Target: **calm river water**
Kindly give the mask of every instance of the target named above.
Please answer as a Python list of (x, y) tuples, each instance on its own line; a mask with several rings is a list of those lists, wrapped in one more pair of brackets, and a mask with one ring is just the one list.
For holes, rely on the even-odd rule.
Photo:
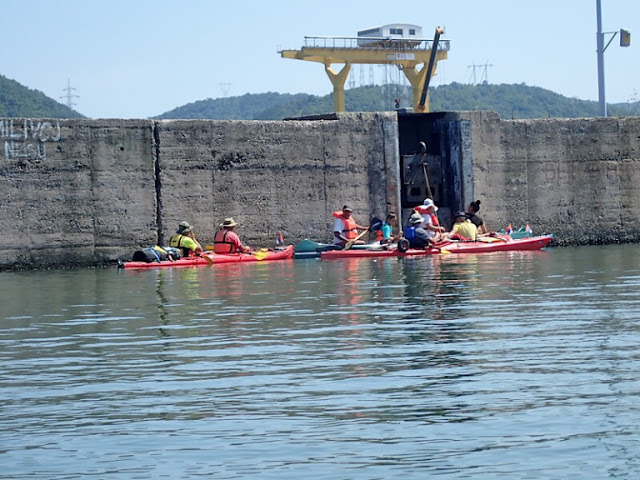
[(217, 478), (314, 479), (468, 478), (479, 479), (570, 479), (638, 478), (640, 466), (640, 244), (599, 247), (554, 248), (547, 251), (403, 259), (314, 260), (141, 271), (111, 269), (0, 273), (0, 461), (2, 478), (81, 479)]

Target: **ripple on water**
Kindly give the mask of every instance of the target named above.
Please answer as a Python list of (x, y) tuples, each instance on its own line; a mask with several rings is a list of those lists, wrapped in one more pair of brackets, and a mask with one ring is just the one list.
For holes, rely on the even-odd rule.
[(588, 247), (506, 255), (452, 255), (418, 259), (390, 259), (337, 262), (288, 262), (178, 271), (118, 272), (108, 271), (38, 272), (42, 293), (36, 300), (19, 297), (35, 275), (1, 276), (3, 322), (0, 326), (0, 380), (3, 396), (0, 442), (3, 446), (3, 474), (9, 478), (329, 478), (582, 478), (632, 477), (640, 468), (633, 444), (639, 440), (640, 378), (638, 273), (629, 266), (638, 264), (639, 248)]

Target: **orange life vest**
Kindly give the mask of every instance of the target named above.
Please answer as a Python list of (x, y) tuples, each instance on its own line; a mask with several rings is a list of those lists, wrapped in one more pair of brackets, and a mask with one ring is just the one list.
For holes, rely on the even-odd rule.
[(331, 214), (336, 218), (340, 218), (344, 224), (344, 228), (342, 232), (340, 232), (343, 236), (350, 240), (356, 238), (358, 234), (357, 232), (356, 223), (351, 215), (348, 219), (343, 216), (342, 209)]
[(237, 253), (236, 244), (227, 240), (226, 237), (232, 231), (227, 229), (222, 229), (217, 232), (214, 238), (214, 253), (224, 254), (229, 253)]
[(431, 217), (432, 223), (435, 226), (439, 226), (439, 223), (438, 218), (436, 213), (429, 213), (428, 210), (421, 205), (414, 207), (414, 211), (418, 212), (421, 216), (428, 215)]

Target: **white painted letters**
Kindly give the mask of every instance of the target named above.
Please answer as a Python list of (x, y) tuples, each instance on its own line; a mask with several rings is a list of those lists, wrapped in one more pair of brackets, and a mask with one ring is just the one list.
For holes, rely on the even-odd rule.
[(61, 130), (59, 121), (55, 120), (55, 125), (49, 121), (44, 121), (28, 119), (14, 121), (13, 119), (0, 119), (0, 139), (4, 140), (4, 153), (6, 159), (18, 158), (39, 159), (46, 159), (46, 142), (56, 142), (60, 141), (61, 135)]

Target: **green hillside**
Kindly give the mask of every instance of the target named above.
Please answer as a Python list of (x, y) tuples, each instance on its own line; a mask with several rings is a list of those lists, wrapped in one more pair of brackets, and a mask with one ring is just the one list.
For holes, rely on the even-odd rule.
[[(442, 85), (431, 89), (431, 111), (489, 110), (497, 112), (503, 119), (544, 118), (548, 117), (565, 118), (594, 117), (598, 115), (598, 102), (565, 97), (551, 91), (522, 84), (493, 84), (467, 85), (453, 83), (448, 85)], [(333, 99), (331, 94), (320, 96), (305, 94), (284, 94), (269, 92), (260, 94), (249, 94), (233, 97), (201, 100), (181, 106), (152, 118), (161, 119), (199, 119), (274, 120), (333, 112)], [(86, 118), (79, 113), (35, 90), (30, 89), (0, 74), (0, 117)], [(395, 98), (401, 99), (400, 107), (408, 107), (411, 101), (411, 92), (408, 86), (390, 84), (379, 86), (366, 86), (345, 90), (345, 102), (347, 111), (353, 112), (394, 110)], [(640, 102), (607, 105), (610, 116), (640, 115)]]
[(491, 110), (496, 112), (504, 119), (519, 118), (533, 118), (556, 117), (568, 118), (585, 117), (593, 117), (598, 115), (598, 102), (568, 98), (540, 87), (531, 87), (523, 84), (511, 85), (504, 84), (500, 85), (484, 84), (471, 86), (454, 83), (435, 88), (431, 98), (431, 111), (481, 110)]
[[(508, 84), (496, 85), (491, 84), (471, 85), (454, 83), (436, 87), (431, 90), (431, 111), (491, 110), (497, 112), (503, 119), (544, 118), (548, 117), (565, 118), (594, 117), (598, 115), (598, 102), (565, 97), (548, 90), (522, 84), (512, 85)], [(229, 119), (272, 120), (333, 112), (333, 95), (318, 96), (303, 94), (290, 95), (270, 92), (263, 94), (249, 94), (238, 97), (203, 100), (182, 106), (153, 118), (162, 119)], [(408, 87), (396, 85), (368, 86), (345, 90), (346, 111), (380, 111), (393, 109), (394, 98), (411, 99), (411, 93)], [(608, 111), (611, 116), (637, 115), (640, 110), (638, 103), (608, 105)]]
[(10, 117), (59, 118), (85, 118), (84, 116), (62, 104), (53, 100), (40, 91), (30, 89), (13, 80), (0, 75), (0, 117)]

